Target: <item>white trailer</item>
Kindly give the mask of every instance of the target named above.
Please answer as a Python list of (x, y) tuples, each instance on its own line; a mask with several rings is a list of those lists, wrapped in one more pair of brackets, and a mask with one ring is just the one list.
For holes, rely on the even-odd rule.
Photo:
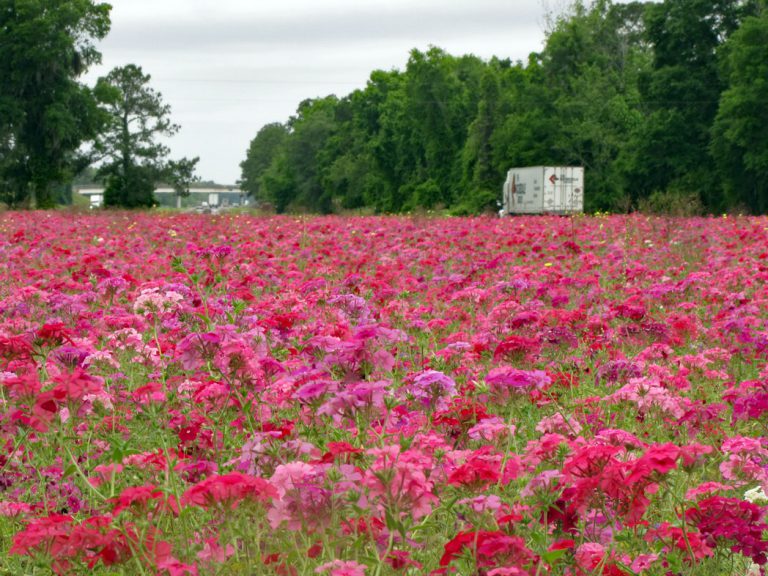
[(552, 167), (538, 166), (534, 167), (513, 168), (509, 170), (503, 189), (501, 215), (520, 214), (567, 214), (583, 212), (584, 172), (583, 167)]

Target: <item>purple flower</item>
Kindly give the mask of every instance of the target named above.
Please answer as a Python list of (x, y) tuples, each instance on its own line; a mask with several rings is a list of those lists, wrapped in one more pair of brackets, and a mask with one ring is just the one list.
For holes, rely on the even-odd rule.
[(516, 369), (509, 366), (503, 366), (491, 370), (485, 379), (490, 388), (496, 392), (505, 392), (512, 391), (525, 392), (535, 389), (543, 389), (551, 384), (551, 378), (543, 371), (538, 370), (528, 371)]
[(85, 360), (89, 354), (87, 351), (77, 347), (69, 345), (63, 345), (54, 352), (54, 357), (57, 361), (68, 369), (72, 369), (82, 367)]
[(452, 397), (457, 394), (455, 381), (451, 378), (441, 372), (434, 370), (429, 370), (420, 373), (414, 378), (413, 383), (406, 387), (406, 391), (416, 399), (420, 401), (425, 408), (444, 409), (447, 407), (446, 397)]
[(295, 398), (301, 401), (310, 402), (319, 398), (336, 386), (332, 381), (326, 380), (314, 380), (299, 387), (294, 394)]

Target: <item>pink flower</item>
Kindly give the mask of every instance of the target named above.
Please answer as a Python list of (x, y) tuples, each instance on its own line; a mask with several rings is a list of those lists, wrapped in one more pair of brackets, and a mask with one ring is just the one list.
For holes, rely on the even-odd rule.
[(722, 484), (718, 482), (705, 482), (697, 486), (688, 490), (685, 496), (687, 500), (696, 500), (700, 496), (705, 495), (709, 496), (722, 491), (729, 491), (734, 489), (734, 486)]
[(168, 557), (158, 562), (157, 565), (160, 575), (175, 576), (198, 576), (197, 566), (183, 563), (172, 557)]
[(557, 433), (573, 437), (577, 436), (581, 432), (582, 428), (578, 421), (569, 414), (566, 418), (559, 412), (548, 417), (542, 418), (535, 428), (536, 431), (542, 433)]
[(432, 470), (433, 464), (432, 458), (416, 450), (409, 450), (401, 453), (399, 446), (395, 445), (379, 449), (370, 449), (367, 453), (377, 458), (365, 473), (363, 483), (368, 488), (370, 498), (384, 509), (395, 510), (399, 513), (408, 514), (415, 519), (422, 518), (431, 512), (434, 505), (438, 503), (438, 499), (432, 492), (434, 485), (427, 477), (427, 472)]
[(467, 433), (470, 438), (474, 440), (478, 440), (493, 441), (497, 439), (506, 437), (515, 433), (516, 428), (513, 424), (508, 424), (500, 418), (494, 416), (482, 420), (468, 430)]
[(604, 560), (606, 550), (603, 545), (596, 543), (586, 543), (579, 546), (575, 551), (574, 558), (577, 566), (583, 570), (591, 572), (597, 568)]
[(223, 563), (234, 554), (235, 550), (233, 545), (229, 544), (225, 547), (220, 544), (217, 538), (210, 538), (205, 540), (203, 549), (197, 553), (197, 558), (208, 563)]
[(551, 384), (551, 378), (544, 372), (539, 370), (529, 371), (516, 369), (509, 366), (503, 366), (493, 369), (489, 372), (485, 379), (492, 391), (502, 394), (508, 394), (512, 392), (527, 392), (536, 389), (541, 389), (545, 388)]
[(163, 313), (171, 311), (177, 308), (184, 298), (181, 294), (173, 291), (160, 292), (159, 288), (151, 288), (140, 291), (141, 293), (134, 303), (134, 311), (140, 314), (146, 315)]
[(546, 494), (551, 492), (553, 490), (553, 486), (562, 476), (561, 472), (557, 470), (547, 470), (532, 478), (531, 480), (523, 489), (520, 493), (521, 496), (526, 497), (532, 497), (538, 492)]
[(272, 528), (277, 528), (285, 522), (289, 530), (299, 530), (305, 527), (317, 528), (325, 523), (329, 517), (331, 502), (331, 492), (325, 485), (325, 465), (315, 466), (300, 462), (291, 462), (277, 467), (270, 481), (277, 491), (280, 498), (275, 499), (268, 513), (268, 519)]
[(641, 414), (645, 414), (654, 407), (676, 418), (682, 417), (686, 412), (682, 400), (664, 387), (656, 380), (649, 378), (634, 378), (626, 385), (606, 398), (611, 402), (627, 401), (636, 405)]
[(32, 512), (32, 506), (25, 503), (16, 502), (0, 501), (0, 516), (10, 518), (14, 518), (25, 515)]
[(478, 513), (489, 512), (495, 512), (502, 508), (502, 501), (497, 495), (482, 495), (469, 499), (463, 499), (458, 501), (457, 504), (461, 504), (469, 506), (473, 511)]
[(652, 566), (660, 557), (656, 554), (641, 554), (632, 561), (631, 568), (633, 572), (638, 574), (643, 572), (651, 568)]
[(320, 574), (330, 572), (330, 576), (365, 576), (366, 566), (353, 561), (334, 560), (334, 561), (326, 563), (316, 568), (315, 573)]

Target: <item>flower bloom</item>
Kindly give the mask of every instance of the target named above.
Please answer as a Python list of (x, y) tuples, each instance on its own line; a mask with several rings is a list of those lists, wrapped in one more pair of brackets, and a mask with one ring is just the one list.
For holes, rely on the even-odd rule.
[(768, 530), (768, 526), (763, 522), (764, 510), (755, 504), (737, 499), (718, 496), (713, 496), (699, 502), (697, 507), (687, 510), (685, 516), (687, 521), (694, 525), (707, 539), (708, 544), (713, 547), (723, 542), (727, 543), (732, 551), (740, 553), (752, 559), (752, 561), (761, 566), (768, 564), (768, 543), (763, 538), (763, 533)]
[(325, 478), (325, 472), (323, 467), (315, 466), (299, 461), (277, 466), (270, 482), (278, 492), (279, 498), (275, 500), (267, 515), (272, 528), (278, 528), (283, 522), (287, 522), (288, 529), (299, 530), (304, 526), (318, 527), (328, 517), (331, 501), (331, 491), (324, 486)]
[(354, 561), (350, 561), (334, 560), (334, 561), (326, 563), (318, 567), (315, 571), (316, 574), (330, 573), (330, 576), (365, 576), (365, 566)]
[(184, 299), (182, 295), (174, 291), (170, 291), (160, 292), (158, 288), (149, 288), (141, 291), (134, 304), (134, 312), (145, 315), (169, 312), (177, 308)]
[(452, 397), (456, 395), (456, 384), (454, 380), (441, 372), (434, 370), (427, 370), (419, 374), (414, 378), (413, 383), (406, 387), (406, 390), (426, 408), (445, 409), (447, 406), (446, 397)]
[(460, 532), (444, 546), (444, 553), (439, 562), (441, 567), (449, 566), (455, 558), (461, 555), (464, 549), (470, 549), (475, 557), (478, 567), (495, 567), (506, 565), (523, 567), (533, 565), (536, 561), (535, 555), (527, 548), (523, 539), (516, 536), (512, 536), (500, 531), (470, 531), (466, 532)]
[(515, 425), (508, 424), (501, 418), (494, 416), (482, 420), (467, 431), (467, 435), (474, 440), (478, 440), (493, 441), (497, 439), (503, 438), (509, 435), (514, 435), (516, 429)]
[(209, 508), (217, 505), (221, 505), (226, 508), (236, 508), (241, 501), (248, 500), (263, 502), (267, 502), (278, 496), (278, 491), (274, 486), (264, 479), (239, 473), (232, 473), (224, 475), (214, 475), (196, 484), (184, 492), (182, 499), (182, 504), (198, 506), (202, 508)]
[(130, 487), (123, 490), (119, 496), (111, 500), (115, 505), (112, 513), (115, 515), (128, 508), (136, 508), (146, 511), (153, 505), (153, 509), (156, 510), (166, 507), (177, 513), (178, 507), (175, 501), (175, 497), (166, 498), (163, 492), (153, 485), (145, 485), (136, 487)]
[(537, 424), (535, 431), (542, 433), (557, 433), (569, 436), (575, 437), (581, 432), (582, 428), (578, 421), (569, 414), (566, 418), (559, 412), (544, 418)]

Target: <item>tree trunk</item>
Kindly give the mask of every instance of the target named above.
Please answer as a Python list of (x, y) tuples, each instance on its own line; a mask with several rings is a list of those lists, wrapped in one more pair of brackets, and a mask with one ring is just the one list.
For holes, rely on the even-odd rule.
[(31, 187), (32, 201), (32, 207), (38, 209), (48, 209), (55, 208), (55, 200), (53, 196), (52, 189), (49, 184), (37, 183), (33, 183)]

